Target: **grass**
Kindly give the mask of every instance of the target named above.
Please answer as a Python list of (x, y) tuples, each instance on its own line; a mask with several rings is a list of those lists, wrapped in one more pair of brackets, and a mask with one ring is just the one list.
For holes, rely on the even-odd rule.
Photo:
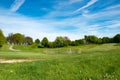
[(9, 51), (9, 47), (11, 46), (6, 44), (1, 47), (3, 48), (0, 48), (0, 52), (5, 51)]
[[(41, 60), (31, 62), (15, 63), (7, 64), (9, 63), (4, 63), (0, 64), (0, 80), (42, 80), (120, 80), (120, 63), (119, 65), (120, 57), (120, 46), (116, 46), (116, 44), (105, 44), (101, 45), (84, 45), (76, 47), (70, 47), (51, 49), (42, 49), (32, 48), (29, 45), (30, 51), (26, 48), (19, 48), (22, 46), (16, 46), (17, 49), (21, 49), (21, 51), (19, 52), (6, 51), (4, 48), (4, 50), (0, 52), (0, 56), (3, 58), (8, 59), (18, 59), (22, 58), (29, 59), (39, 59)], [(70, 48), (72, 50), (72, 54), (68, 54), (67, 52)], [(82, 52), (80, 53), (79, 54), (79, 49)], [(62, 54), (59, 53), (61, 52)]]

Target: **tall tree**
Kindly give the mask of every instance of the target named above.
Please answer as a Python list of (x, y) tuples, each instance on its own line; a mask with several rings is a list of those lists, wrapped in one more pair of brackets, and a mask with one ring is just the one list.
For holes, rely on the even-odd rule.
[(20, 34), (21, 33), (17, 33), (13, 35), (14, 39), (14, 44), (18, 44), (19, 45), (23, 44), (25, 40), (24, 35)]
[(28, 45), (31, 45), (33, 43), (33, 39), (32, 38), (28, 36), (29, 37), (25, 37), (25, 42), (24, 43)]
[(110, 43), (111, 41), (112, 40), (108, 37), (103, 37), (102, 39), (102, 43)]
[(59, 36), (55, 39), (56, 47), (64, 47), (65, 45), (65, 41), (64, 37), (60, 36)]
[(14, 38), (13, 33), (9, 33), (11, 34), (8, 34), (7, 38), (7, 42), (10, 44), (14, 43)]
[(66, 36), (64, 37), (62, 38), (64, 38), (64, 42), (65, 46), (69, 46), (71, 44), (71, 40)]
[(86, 43), (97, 43), (98, 39), (96, 36), (92, 35), (88, 36), (85, 36)]
[(96, 43), (98, 44), (102, 44), (102, 39), (100, 38), (99, 37)]
[(0, 47), (4, 46), (3, 45), (6, 41), (6, 39), (1, 29), (0, 30)]
[(38, 39), (36, 39), (35, 42), (36, 44), (40, 44), (40, 40)]
[(41, 40), (41, 44), (45, 47), (49, 47), (49, 42), (47, 38), (48, 37), (44, 37), (42, 41)]
[(120, 34), (116, 34), (113, 38), (114, 42), (116, 43), (120, 43)]

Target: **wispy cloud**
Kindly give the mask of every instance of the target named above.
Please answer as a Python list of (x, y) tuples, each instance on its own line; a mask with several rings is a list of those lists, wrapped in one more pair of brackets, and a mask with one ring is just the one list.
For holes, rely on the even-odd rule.
[[(111, 11), (106, 11), (98, 12), (93, 14), (89, 14), (88, 10), (83, 13), (87, 16), (84, 16), (82, 15), (75, 17), (59, 20), (49, 19), (36, 19), (28, 17), (23, 16), (15, 13), (11, 15), (4, 14), (0, 13), (0, 28), (2, 28), (6, 35), (11, 32), (16, 33), (14, 32), (19, 32), (32, 37), (35, 39), (38, 38), (42, 39), (44, 36), (48, 37), (48, 39), (52, 41), (54, 40), (56, 36), (67, 36), (71, 39), (73, 40), (75, 39), (79, 39), (84, 37), (84, 35), (95, 35), (100, 37), (105, 36), (110, 36), (115, 34), (119, 32), (117, 28), (119, 28), (120, 24), (120, 18), (115, 18), (114, 17), (115, 21), (113, 21), (113, 18), (106, 22), (98, 22), (92, 23), (89, 21), (98, 21), (99, 19), (103, 19), (104, 21), (104, 17), (108, 18), (108, 17), (110, 18), (120, 14), (120, 11), (116, 10), (109, 10)], [(76, 28), (75, 29), (63, 30), (72, 26)], [(9, 12), (4, 12), (7, 13)], [(103, 25), (106, 24), (108, 25)], [(102, 28), (103, 30), (100, 29)], [(111, 16), (112, 15), (114, 16)], [(111, 34), (108, 34), (109, 33)]]
[[(25, 34), (25, 35), (33, 37), (34, 39), (39, 38), (41, 39), (46, 36), (50, 40), (52, 41), (53, 40), (57, 37), (55, 36), (67, 36), (72, 40), (79, 39), (84, 37), (84, 35), (95, 35), (99, 37), (108, 36), (113, 36), (118, 33), (120, 32), (120, 14), (119, 5), (109, 6), (97, 12), (91, 13), (91, 11), (85, 9), (96, 2), (98, 1), (96, 0), (92, 0), (89, 2), (84, 6), (81, 9), (79, 8), (78, 12), (82, 10), (82, 15), (77, 15), (70, 17), (59, 19), (53, 17), (59, 16), (58, 17), (62, 16), (66, 16), (74, 11), (75, 7), (74, 9), (72, 9), (74, 6), (72, 8), (66, 8), (62, 7), (65, 6), (69, 7), (74, 4), (74, 5), (78, 2), (83, 0), (68, 0), (70, 1), (69, 3), (65, 2), (62, 5), (60, 2), (60, 5), (56, 4), (56, 8), (49, 13), (43, 16), (47, 16), (45, 17), (37, 18), (33, 18), (21, 15), (17, 13), (13, 13), (8, 15), (9, 11), (8, 12), (3, 10), (1, 11), (0, 9), (0, 28), (4, 31), (6, 35), (11, 32), (15, 33), (18, 32)], [(43, 8), (43, 10), (47, 10), (45, 9)], [(60, 7), (62, 8), (57, 8)], [(96, 7), (96, 4), (95, 5)]]
[(65, 4), (70, 5), (81, 2), (83, 0), (71, 0), (64, 2), (64, 6)]
[(104, 9), (105, 10), (111, 10), (116, 9), (120, 9), (120, 4), (116, 5), (113, 5)]
[(80, 8), (73, 12), (76, 13), (92, 5), (98, 1), (99, 0), (91, 0), (91, 1), (87, 3), (87, 4)]
[(81, 2), (83, 0), (63, 0), (61, 3), (61, 0), (60, 1), (58, 0), (57, 4), (56, 2), (57, 6), (56, 4), (55, 9), (62, 9), (64, 7), (69, 6), (73, 4)]
[(106, 24), (107, 24), (106, 27), (110, 29), (119, 29), (120, 27), (120, 20), (110, 20), (112, 21), (107, 21)]
[(10, 10), (13, 12), (15, 12), (24, 4), (25, 0), (15, 0), (13, 4), (11, 6)]

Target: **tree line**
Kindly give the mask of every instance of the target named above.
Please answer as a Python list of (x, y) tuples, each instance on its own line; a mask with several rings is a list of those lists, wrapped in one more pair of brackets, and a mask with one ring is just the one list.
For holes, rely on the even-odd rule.
[(35, 47), (42, 48), (55, 48), (69, 46), (78, 46), (82, 44), (97, 44), (112, 43), (120, 43), (120, 34), (117, 34), (113, 37), (112, 38), (106, 37), (99, 38), (93, 35), (85, 35), (83, 39), (80, 39), (72, 41), (66, 36), (64, 37), (60, 36), (56, 37), (56, 39), (52, 42), (51, 42), (46, 38), (48, 37), (44, 37), (41, 41), (38, 39), (37, 38), (34, 42), (32, 38), (33, 37), (27, 36), (26, 36), (20, 33), (14, 33), (16, 34), (11, 33), (7, 35), (9, 36), (5, 37), (2, 31), (1, 29), (0, 31), (0, 46), (1, 48), (4, 44), (8, 43), (7, 44), (24, 45), (31, 45), (35, 44), (37, 46)]

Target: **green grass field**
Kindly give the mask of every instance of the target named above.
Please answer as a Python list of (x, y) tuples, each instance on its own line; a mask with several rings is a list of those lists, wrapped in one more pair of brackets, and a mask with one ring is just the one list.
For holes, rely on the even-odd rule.
[(21, 51), (10, 51), (9, 48), (10, 45), (4, 45), (3, 48), (0, 49), (0, 59), (4, 59), (8, 60), (13, 59), (28, 59), (32, 60), (37, 59), (37, 61), (28, 62), (14, 63), (0, 63), (0, 80), (120, 80), (120, 45), (118, 44), (104, 44), (100, 45), (83, 45), (75, 47), (68, 47), (51, 49), (43, 48), (36, 48), (32, 45), (33, 46), (14, 46), (15, 50), (16, 49)]

